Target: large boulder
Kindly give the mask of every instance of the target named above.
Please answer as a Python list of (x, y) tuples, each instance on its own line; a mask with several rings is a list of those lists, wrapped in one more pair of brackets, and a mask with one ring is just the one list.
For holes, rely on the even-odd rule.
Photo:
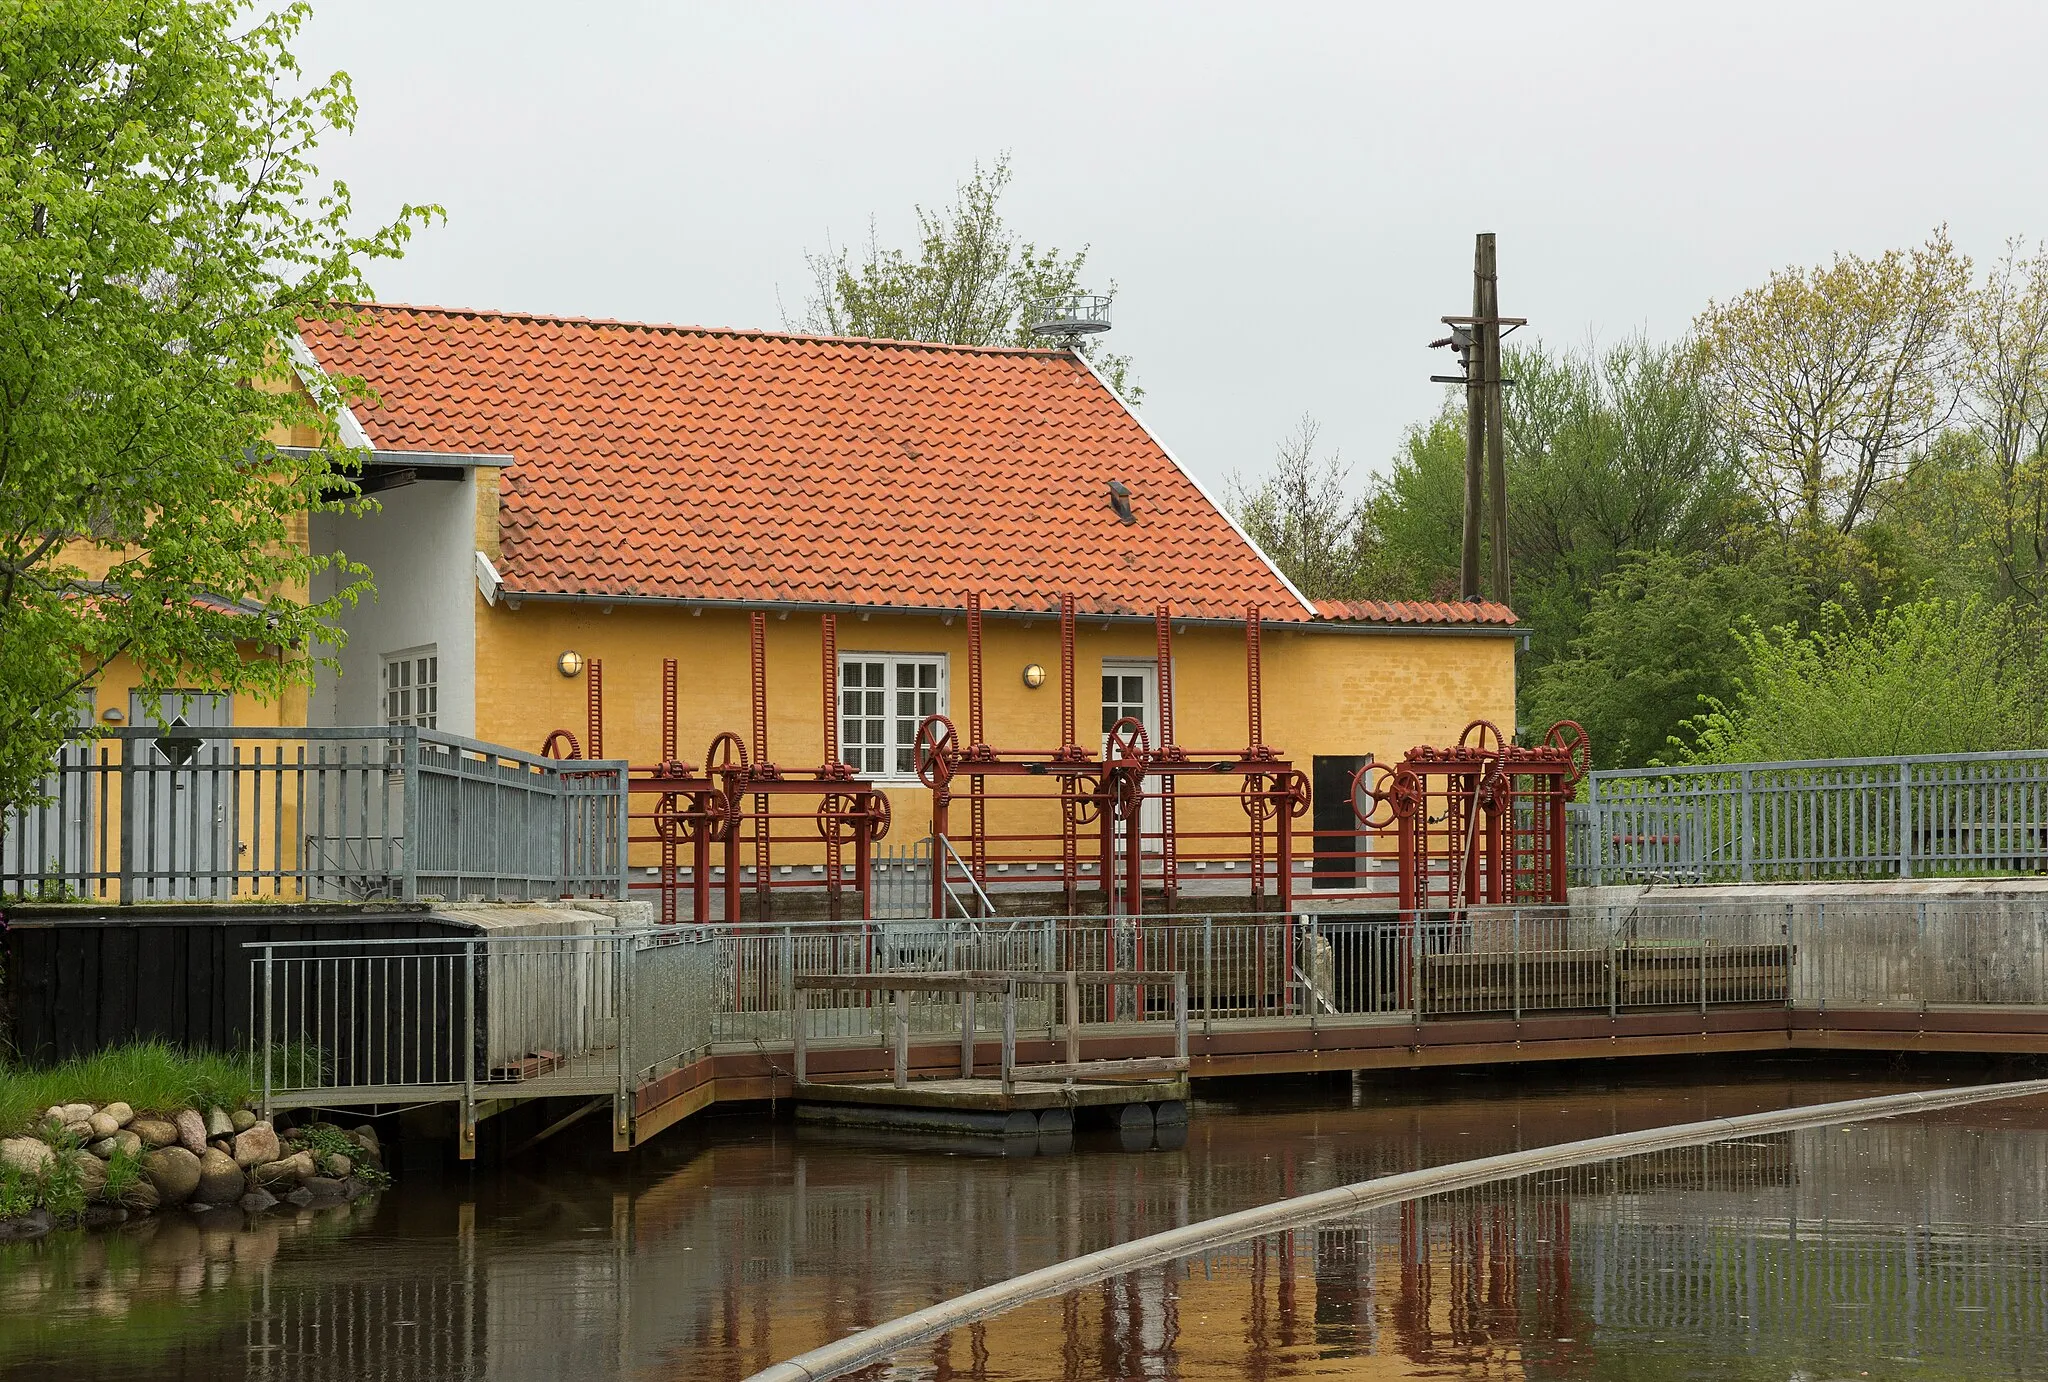
[(0, 1165), (31, 1175), (39, 1175), (52, 1161), (55, 1152), (48, 1144), (38, 1139), (29, 1137), (10, 1137), (0, 1140)]
[(140, 1176), (126, 1186), (115, 1198), (117, 1203), (130, 1210), (141, 1211), (153, 1211), (160, 1207), (161, 1198), (154, 1184), (145, 1176)]
[(253, 1213), (259, 1213), (272, 1207), (279, 1203), (278, 1199), (267, 1191), (259, 1187), (246, 1192), (238, 1201), (239, 1207), (245, 1211)]
[(198, 1201), (217, 1206), (233, 1204), (244, 1194), (247, 1187), (245, 1174), (232, 1158), (210, 1147), (200, 1159), (200, 1174), (195, 1196)]
[(110, 1159), (118, 1154), (133, 1157), (139, 1155), (142, 1148), (141, 1141), (133, 1132), (123, 1129), (108, 1137), (94, 1141), (88, 1148), (97, 1158)]
[(342, 1181), (327, 1176), (312, 1176), (305, 1181), (302, 1188), (312, 1195), (314, 1199), (341, 1199), (347, 1197), (347, 1187)]
[(129, 1104), (119, 1101), (106, 1105), (100, 1112), (113, 1119), (118, 1127), (127, 1127), (133, 1120), (135, 1115)]
[(324, 1174), (337, 1180), (345, 1180), (352, 1174), (354, 1167), (352, 1159), (339, 1153), (333, 1153), (320, 1159), (320, 1166)]
[(235, 1136), (233, 1158), (245, 1170), (279, 1159), (281, 1150), (276, 1133), (268, 1122), (258, 1121)]
[(259, 1120), (255, 1112), (245, 1108), (239, 1108), (232, 1111), (230, 1118), (233, 1132), (238, 1133), (245, 1131), (254, 1125)]
[(89, 1152), (81, 1149), (63, 1154), (64, 1158), (71, 1166), (88, 1199), (96, 1199), (102, 1194), (108, 1178), (108, 1171), (105, 1163)]
[(163, 1206), (175, 1206), (190, 1200), (198, 1188), (201, 1176), (201, 1159), (182, 1146), (166, 1146), (152, 1151), (143, 1157), (142, 1166), (144, 1175), (155, 1188)]
[(76, 1102), (61, 1106), (59, 1110), (62, 1122), (69, 1124), (89, 1120), (96, 1110), (92, 1103)]
[(217, 1107), (208, 1110), (205, 1119), (205, 1133), (209, 1140), (221, 1137), (232, 1136), (235, 1130), (233, 1123), (226, 1111)]
[(360, 1146), (374, 1165), (381, 1162), (381, 1149), (379, 1140), (375, 1127), (366, 1123), (353, 1129), (351, 1135), (356, 1144)]
[(182, 1109), (175, 1114), (173, 1121), (177, 1129), (179, 1143), (196, 1157), (202, 1156), (207, 1147), (207, 1128), (205, 1119), (196, 1109)]
[(290, 1156), (261, 1164), (255, 1168), (253, 1174), (259, 1187), (275, 1191), (281, 1188), (288, 1189), (313, 1176), (316, 1172), (311, 1154), (301, 1151)]
[(177, 1144), (180, 1140), (178, 1128), (171, 1122), (155, 1118), (137, 1117), (128, 1124), (128, 1130), (138, 1137), (145, 1148), (152, 1149), (167, 1147)]
[(108, 1139), (121, 1129), (122, 1124), (103, 1109), (89, 1119), (93, 1140)]
[(85, 1142), (93, 1139), (96, 1135), (93, 1122), (89, 1119), (75, 1120), (64, 1124), (62, 1130), (65, 1136), (75, 1142)]

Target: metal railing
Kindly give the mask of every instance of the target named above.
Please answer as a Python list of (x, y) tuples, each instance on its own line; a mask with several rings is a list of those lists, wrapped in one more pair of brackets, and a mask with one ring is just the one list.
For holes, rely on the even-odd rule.
[(1585, 801), (1572, 807), (1574, 880), (1595, 885), (1625, 882), (1737, 882), (1803, 879), (1865, 879), (2048, 872), (2048, 750), (1602, 771), (1588, 774)]
[(712, 1037), (714, 950), (708, 938), (687, 929), (598, 932), (581, 923), (553, 934), (409, 939), (250, 943), (249, 1070), (266, 1108), (367, 1104), (429, 1100), (459, 1101), (470, 1129), (479, 1098), (609, 1094), (623, 1101), (632, 1089), (707, 1054)]
[(0, 892), (31, 898), (106, 900), (372, 899), (529, 900), (567, 895), (621, 897), (624, 883), (624, 763), (564, 763), (418, 727), (205, 729), (180, 728), (120, 728), (66, 745), (44, 783), (44, 803), (0, 815)]
[[(959, 1041), (969, 1024), (985, 1036), (1006, 1021), (995, 1003), (974, 1010), (954, 993), (912, 994), (899, 1008), (878, 994), (946, 975), (1017, 981), (1009, 1023), (1055, 1041), (1078, 1020), (1137, 1036), (1175, 1024), (1288, 1032), (1348, 1024), (1413, 1024), (1422, 1043), (1429, 1023), (1465, 1018), (1697, 1012), (1744, 1006), (1800, 1010), (2048, 1009), (2048, 901), (1869, 897), (1815, 901), (1484, 909), (1463, 916), (1266, 914), (1152, 919), (1026, 918), (799, 923), (610, 931), (570, 922), (560, 934), (251, 944), (249, 1051), (266, 1100), (299, 1105), (491, 1098), (613, 1093), (622, 1108), (634, 1088), (721, 1048), (772, 1053), (830, 1042)], [(1077, 994), (1048, 977), (1080, 975)]]
[[(795, 1082), (806, 1083), (814, 996), (826, 995), (833, 1009), (877, 1018), (892, 1050), (893, 1086), (902, 1089), (909, 1084), (913, 999), (950, 1010), (944, 1015), (959, 1038), (958, 1076), (973, 1079), (984, 1066), (978, 1049), (992, 1020), (997, 1043), (996, 1077), (1006, 1093), (1020, 1080), (1068, 1080), (1098, 1076), (1183, 1074), (1188, 1066), (1188, 1000), (1185, 974), (1164, 971), (1068, 972), (1060, 973), (939, 971), (919, 973), (801, 975), (794, 979), (792, 1025)], [(1084, 1063), (1081, 1043), (1086, 1026), (1145, 1022), (1147, 1014), (1170, 1014), (1173, 1048), (1171, 1054)], [(1064, 1061), (1020, 1066), (1017, 1059), (1020, 1018), (1064, 1042)]]

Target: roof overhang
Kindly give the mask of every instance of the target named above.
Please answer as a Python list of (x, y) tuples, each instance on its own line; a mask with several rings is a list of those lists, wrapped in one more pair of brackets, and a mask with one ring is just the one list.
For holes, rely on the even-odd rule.
[[(894, 605), (839, 602), (734, 600), (621, 594), (519, 590), (500, 585), (497, 601), (516, 611), (523, 603), (616, 606), (730, 613), (772, 612), (780, 617), (800, 613), (869, 617), (935, 618), (948, 622), (966, 615), (965, 605)], [(1262, 624), (1271, 631), (1423, 636), (1516, 637), (1527, 632), (1512, 625), (1427, 625), (1384, 623), (1348, 623), (1280, 617), (1262, 609)], [(1153, 625), (1157, 615), (1140, 611), (1112, 612), (1077, 610), (1076, 623)], [(1037, 609), (983, 608), (984, 619), (1023, 622), (1058, 621), (1057, 606)], [(1170, 621), (1176, 626), (1243, 628), (1243, 616), (1173, 614)]]

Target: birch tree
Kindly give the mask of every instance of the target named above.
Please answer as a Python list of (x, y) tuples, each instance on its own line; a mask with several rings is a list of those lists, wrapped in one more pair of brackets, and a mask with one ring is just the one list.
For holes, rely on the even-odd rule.
[(1850, 534), (1867, 515), (1881, 490), (1950, 419), (1954, 408), (1955, 323), (1969, 288), (1970, 262), (1953, 248), (1944, 227), (1915, 249), (1888, 251), (1874, 259), (1839, 254), (1830, 265), (1779, 270), (1759, 287), (1707, 308), (1696, 323), (1707, 373), (1726, 424), (1740, 449), (1750, 486), (1786, 535)]

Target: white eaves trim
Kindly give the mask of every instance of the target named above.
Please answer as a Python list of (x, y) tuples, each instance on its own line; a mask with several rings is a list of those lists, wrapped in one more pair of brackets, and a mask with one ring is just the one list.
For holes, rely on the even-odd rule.
[(1184, 477), (1268, 567), (1271, 572), (1300, 604), (1308, 617), (1313, 620), (1317, 613), (1314, 606), (1290, 580), (1194, 473), (1180, 461), (1172, 449), (1146, 422), (1129, 401), (1124, 398), (1080, 352), (1074, 351), (1074, 356), (1131, 417)]
[(336, 397), (326, 374), (301, 337), (294, 333), (285, 336), (284, 341), (301, 382), (316, 399), (330, 404), (342, 444), (352, 450), (374, 451), (374, 444), (353, 411)]

